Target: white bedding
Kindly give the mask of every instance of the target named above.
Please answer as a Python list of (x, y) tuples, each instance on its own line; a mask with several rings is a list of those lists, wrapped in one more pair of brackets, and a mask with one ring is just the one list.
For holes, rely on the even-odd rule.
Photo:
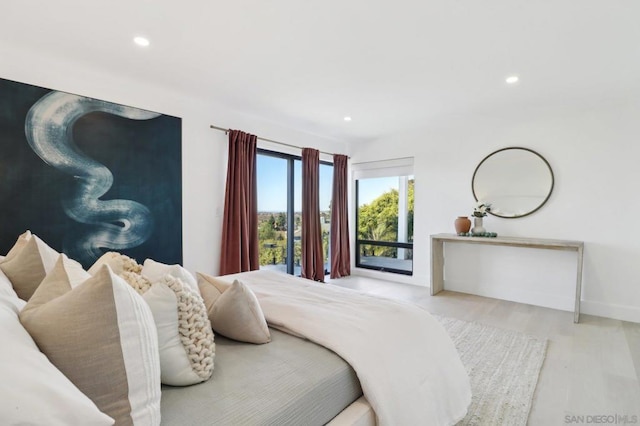
[(413, 305), (375, 297), (355, 291), (270, 271), (253, 271), (220, 277), (229, 283), (238, 278), (255, 292), (269, 325), (295, 335), (302, 336), (335, 352), (348, 362), (357, 373), (365, 396), (375, 411), (379, 425), (445, 425), (454, 424), (465, 416), (471, 397), (468, 375), (449, 336), (440, 324), (425, 310)]

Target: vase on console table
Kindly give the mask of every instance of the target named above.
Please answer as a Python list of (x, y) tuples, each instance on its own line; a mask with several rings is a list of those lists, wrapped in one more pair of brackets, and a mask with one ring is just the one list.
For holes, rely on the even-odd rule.
[(471, 230), (472, 235), (473, 234), (482, 234), (486, 233), (486, 229), (483, 226), (483, 217), (474, 217), (474, 226)]
[(454, 222), (455, 229), (457, 234), (466, 233), (468, 233), (471, 227), (471, 222), (469, 218), (465, 216), (459, 216)]

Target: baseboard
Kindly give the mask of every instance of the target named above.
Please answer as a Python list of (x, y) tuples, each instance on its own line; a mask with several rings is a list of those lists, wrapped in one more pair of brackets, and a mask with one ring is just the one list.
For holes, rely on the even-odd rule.
[(415, 276), (410, 276), (388, 272), (379, 271), (362, 268), (356, 268), (352, 267), (352, 275), (362, 276), (370, 278), (401, 283), (404, 284), (409, 284), (423, 287), (428, 285), (428, 278), (422, 278)]
[(629, 322), (640, 323), (640, 307), (625, 305), (620, 305), (598, 302), (582, 300), (581, 303), (581, 314), (584, 314), (620, 320)]
[[(448, 290), (472, 294), (480, 296), (516, 302), (566, 311), (573, 311), (575, 300), (560, 297), (543, 293), (538, 293), (530, 291), (515, 290), (508, 287), (492, 287), (480, 284), (471, 287), (466, 283), (461, 283), (451, 280), (446, 282), (445, 288)], [(580, 314), (584, 314), (630, 322), (640, 323), (640, 307), (627, 305), (620, 305), (593, 301), (581, 300)]]

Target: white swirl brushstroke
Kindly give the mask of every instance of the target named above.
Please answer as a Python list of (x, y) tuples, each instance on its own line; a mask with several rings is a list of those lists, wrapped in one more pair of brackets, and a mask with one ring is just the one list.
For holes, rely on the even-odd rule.
[(63, 243), (63, 250), (72, 257), (86, 264), (92, 263), (103, 254), (103, 250), (120, 250), (138, 246), (148, 239), (153, 229), (153, 216), (147, 207), (135, 201), (119, 199), (111, 200), (99, 200), (113, 185), (113, 175), (107, 167), (82, 153), (73, 140), (73, 126), (78, 119), (91, 112), (103, 112), (135, 120), (148, 120), (159, 116), (160, 114), (89, 98), (53, 91), (44, 96), (33, 105), (27, 115), (25, 123), (26, 138), (33, 151), (45, 162), (55, 168), (74, 177), (75, 184), (71, 195), (60, 200), (67, 216), (80, 223), (91, 225), (90, 229), (81, 235), (68, 236)]

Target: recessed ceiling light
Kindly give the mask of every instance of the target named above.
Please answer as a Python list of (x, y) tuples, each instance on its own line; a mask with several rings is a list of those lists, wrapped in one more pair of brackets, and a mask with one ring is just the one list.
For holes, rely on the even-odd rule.
[(344, 121), (348, 122), (352, 120), (353, 119), (349, 116), (345, 116), (344, 119)]
[(519, 81), (519, 77), (515, 75), (514, 75), (506, 78), (506, 83), (510, 84), (514, 84), (518, 82)]
[(142, 47), (146, 47), (150, 45), (150, 41), (146, 38), (144, 37), (138, 36), (133, 39), (133, 40), (137, 45)]

